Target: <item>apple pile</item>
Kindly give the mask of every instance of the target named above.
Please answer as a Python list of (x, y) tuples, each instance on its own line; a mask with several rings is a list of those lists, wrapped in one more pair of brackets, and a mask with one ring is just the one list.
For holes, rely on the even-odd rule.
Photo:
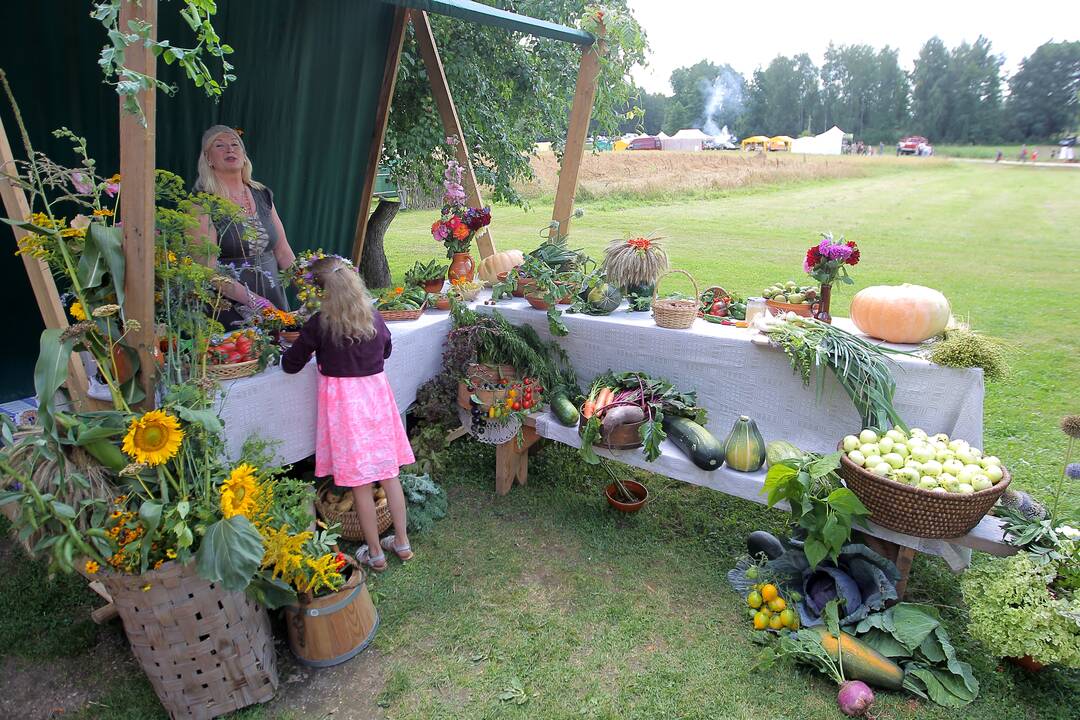
[(908, 434), (896, 427), (881, 435), (873, 429), (864, 429), (857, 435), (844, 436), (843, 449), (848, 460), (870, 472), (936, 493), (972, 494), (989, 488), (1002, 480), (1004, 474), (999, 457), (984, 456), (981, 450), (960, 439), (950, 439), (948, 435), (940, 433), (931, 436), (919, 428), (912, 428)]

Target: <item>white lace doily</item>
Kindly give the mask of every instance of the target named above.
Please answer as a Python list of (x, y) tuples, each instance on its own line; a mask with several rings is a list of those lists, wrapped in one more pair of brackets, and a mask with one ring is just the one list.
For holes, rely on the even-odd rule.
[(471, 412), (462, 408), (458, 408), (459, 418), (463, 427), (477, 440), (489, 444), (501, 444), (507, 442), (516, 437), (521, 428), (520, 420), (515, 417), (503, 419), (484, 418), (484, 433), (479, 433), (477, 428), (473, 427)]

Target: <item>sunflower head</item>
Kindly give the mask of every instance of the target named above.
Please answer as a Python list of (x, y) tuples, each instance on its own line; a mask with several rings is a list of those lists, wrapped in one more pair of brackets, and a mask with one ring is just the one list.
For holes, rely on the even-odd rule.
[(234, 468), (223, 482), (220, 491), (220, 505), (225, 519), (238, 515), (243, 515), (253, 521), (261, 512), (264, 504), (261, 499), (262, 489), (256, 474), (256, 468), (249, 464), (244, 463)]
[(132, 419), (123, 442), (123, 451), (137, 462), (152, 466), (159, 465), (174, 457), (179, 450), (184, 434), (177, 419), (162, 410), (151, 410), (140, 417)]

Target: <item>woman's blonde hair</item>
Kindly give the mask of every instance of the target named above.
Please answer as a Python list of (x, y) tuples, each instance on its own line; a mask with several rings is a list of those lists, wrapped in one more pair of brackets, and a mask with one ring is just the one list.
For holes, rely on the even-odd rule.
[(198, 176), (195, 185), (195, 190), (209, 193), (223, 197), (228, 197), (217, 181), (213, 168), (210, 165), (208, 155), (211, 146), (217, 137), (224, 134), (236, 139), (243, 151), (244, 161), (241, 173), (243, 182), (248, 186), (255, 189), (263, 189), (264, 185), (252, 179), (253, 167), (242, 139), (236, 129), (223, 125), (214, 125), (204, 132), (201, 143), (201, 149), (198, 160), (197, 167)]
[(313, 262), (311, 268), (315, 282), (322, 290), (320, 314), (322, 326), (325, 330), (331, 345), (341, 345), (347, 340), (362, 341), (371, 339), (375, 334), (373, 306), (365, 284), (353, 266), (340, 258), (326, 257)]

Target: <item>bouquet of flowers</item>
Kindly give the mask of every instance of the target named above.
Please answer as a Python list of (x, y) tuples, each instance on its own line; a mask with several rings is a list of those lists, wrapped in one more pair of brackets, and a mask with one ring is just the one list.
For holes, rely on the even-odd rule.
[[(437, 241), (443, 243), (447, 250), (447, 257), (451, 258), (456, 253), (468, 252), (472, 240), (480, 230), (490, 224), (491, 218), (490, 207), (472, 208), (466, 206), (466, 194), (461, 183), (463, 170), (458, 162), (451, 156), (444, 172), (444, 192), (441, 216), (431, 227), (432, 236)], [(447, 137), (447, 143), (452, 146), (457, 144), (456, 137)]]
[(823, 285), (830, 285), (839, 280), (847, 284), (853, 283), (847, 272), (847, 266), (857, 265), (860, 259), (860, 250), (854, 241), (845, 242), (842, 236), (838, 241), (834, 241), (831, 232), (822, 233), (822, 239), (820, 243), (811, 247), (807, 252), (804, 264), (804, 270), (813, 278)]
[(339, 255), (327, 253), (320, 249), (309, 251), (305, 251), (298, 255), (293, 265), (282, 271), (282, 280), (284, 284), (290, 285), (296, 289), (298, 299), (303, 306), (297, 313), (299, 322), (309, 317), (319, 310), (321, 303), (321, 290), (315, 282), (311, 266), (318, 260), (329, 257), (335, 257), (352, 266), (352, 261)]

